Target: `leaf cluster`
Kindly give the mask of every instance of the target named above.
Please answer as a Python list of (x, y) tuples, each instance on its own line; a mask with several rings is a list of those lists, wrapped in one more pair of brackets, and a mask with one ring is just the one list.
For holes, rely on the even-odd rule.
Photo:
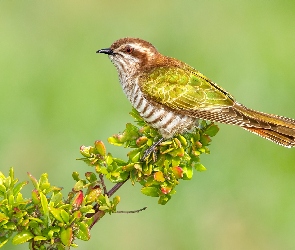
[(7, 243), (11, 237), (12, 243), (16, 245), (29, 242), (30, 249), (66, 249), (71, 246), (77, 246), (74, 242), (75, 239), (81, 239), (86, 241), (90, 239), (90, 228), (93, 222), (92, 215), (96, 212), (94, 208), (95, 204), (100, 204), (100, 217), (104, 216), (105, 212), (111, 212), (116, 210), (116, 205), (120, 202), (119, 197), (115, 197), (113, 201), (110, 201), (107, 195), (105, 195), (100, 187), (100, 183), (96, 178), (95, 174), (87, 172), (85, 180), (80, 179), (78, 174), (74, 171), (73, 176), (76, 182), (71, 192), (69, 192), (68, 197), (64, 198), (61, 192), (62, 188), (53, 186), (49, 183), (47, 174), (42, 174), (39, 180), (28, 173), (30, 179), (34, 187), (31, 194), (31, 198), (27, 199), (22, 197), (21, 190), (29, 182), (19, 182), (14, 176), (13, 168), (11, 168), (8, 178), (0, 171), (0, 247)]
[[(201, 171), (207, 170), (200, 162), (200, 155), (210, 153), (208, 146), (211, 142), (211, 137), (216, 135), (219, 129), (216, 125), (201, 120), (194, 130), (161, 142), (150, 155), (145, 156), (145, 152), (161, 138), (158, 131), (146, 124), (134, 108), (130, 114), (134, 118), (137, 125), (127, 123), (124, 131), (108, 138), (109, 143), (118, 146), (123, 146), (131, 149), (127, 155), (127, 160), (114, 157), (111, 153), (107, 153), (106, 147), (102, 141), (95, 141), (94, 146), (80, 146), (80, 152), (84, 158), (80, 158), (95, 170), (85, 173), (85, 178), (81, 178), (78, 172), (73, 172), (72, 176), (75, 182), (71, 191), (64, 198), (61, 188), (50, 184), (47, 173), (42, 174), (39, 180), (27, 173), (34, 187), (29, 198), (23, 198), (21, 191), (28, 181), (20, 182), (14, 176), (12, 167), (7, 177), (0, 171), (0, 247), (4, 246), (10, 238), (15, 245), (28, 242), (31, 249), (67, 249), (72, 246), (77, 246), (74, 240), (79, 239), (86, 241), (90, 239), (90, 231), (93, 225), (99, 221), (106, 213), (112, 214), (117, 212), (117, 206), (120, 201), (120, 197), (116, 196), (111, 200), (110, 198), (129, 178), (132, 184), (138, 183), (142, 185), (141, 192), (147, 196), (158, 197), (158, 203), (163, 205), (167, 203), (176, 192), (175, 187), (183, 180), (192, 180), (194, 170)], [(105, 177), (115, 184), (108, 192), (104, 183)], [(139, 212), (146, 208), (134, 211), (129, 212)]]
[(171, 195), (176, 193), (175, 188), (179, 183), (179, 179), (190, 180), (193, 176), (193, 170), (204, 171), (207, 169), (200, 163), (200, 155), (204, 153), (209, 155), (210, 151), (208, 147), (211, 141), (211, 137), (216, 135), (219, 129), (216, 124), (200, 121), (199, 125), (193, 130), (182, 135), (178, 135), (161, 143), (156, 150), (143, 160), (142, 159), (147, 149), (157, 142), (161, 137), (157, 130), (146, 124), (134, 108), (130, 114), (135, 120), (138, 126), (128, 123), (125, 129), (122, 133), (114, 135), (108, 138), (108, 143), (118, 146), (122, 146), (133, 149), (127, 154), (128, 158), (127, 161), (111, 156), (113, 154), (107, 153), (104, 144), (100, 141), (96, 141), (94, 146), (81, 146), (80, 151), (85, 158), (81, 158), (89, 165), (94, 166), (97, 173), (105, 175), (111, 182), (120, 182), (130, 178), (133, 185), (137, 182), (143, 186), (141, 192), (146, 195), (154, 197), (159, 197), (158, 203), (164, 205), (171, 199)]

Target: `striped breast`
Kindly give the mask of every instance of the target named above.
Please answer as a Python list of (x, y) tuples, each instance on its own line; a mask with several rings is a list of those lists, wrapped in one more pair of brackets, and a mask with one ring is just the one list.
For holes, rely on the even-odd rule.
[(159, 130), (160, 134), (165, 138), (170, 138), (177, 134), (183, 133), (188, 130), (192, 129), (195, 125), (197, 119), (192, 117), (177, 113), (161, 104), (159, 104), (145, 98), (139, 87), (139, 85), (135, 82), (127, 84), (123, 84), (121, 83), (124, 91), (130, 101), (135, 109), (139, 112), (142, 118), (153, 127)]

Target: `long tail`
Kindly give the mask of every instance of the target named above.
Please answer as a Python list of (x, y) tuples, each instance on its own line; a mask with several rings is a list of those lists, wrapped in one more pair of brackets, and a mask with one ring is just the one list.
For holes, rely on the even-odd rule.
[(295, 120), (288, 118), (276, 115), (268, 114), (249, 109), (239, 103), (235, 103), (232, 109), (242, 120), (241, 124), (235, 123), (240, 126), (244, 129), (280, 145), (290, 148), (295, 146)]
[(237, 125), (248, 131), (260, 136), (271, 141), (280, 145), (288, 148), (295, 147), (295, 120), (281, 116), (270, 114), (268, 114), (250, 109), (239, 103), (234, 102), (232, 106), (220, 107), (208, 109), (201, 110), (197, 110), (194, 112), (188, 112), (187, 115), (190, 115), (196, 118), (208, 120), (228, 124)]

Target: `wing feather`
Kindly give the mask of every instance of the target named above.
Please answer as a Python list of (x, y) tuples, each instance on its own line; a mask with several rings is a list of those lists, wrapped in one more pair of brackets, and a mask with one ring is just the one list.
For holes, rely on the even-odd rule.
[(140, 83), (140, 87), (145, 96), (150, 99), (177, 111), (182, 111), (188, 114), (194, 114), (196, 111), (218, 109), (234, 105), (234, 98), (229, 94), (196, 70), (186, 65), (184, 68), (176, 67), (157, 67), (152, 70), (146, 76)]

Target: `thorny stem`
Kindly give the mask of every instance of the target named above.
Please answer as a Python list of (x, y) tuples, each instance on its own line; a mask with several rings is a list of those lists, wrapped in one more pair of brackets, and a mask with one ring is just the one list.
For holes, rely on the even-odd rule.
[(89, 227), (89, 229), (93, 229), (92, 228), (100, 219), (101, 218), (104, 216), (105, 212), (98, 209), (99, 207), (98, 205), (96, 209), (95, 207), (95, 211), (96, 211), (91, 217), (93, 218), (93, 222), (92, 223)]
[[(109, 197), (111, 197), (115, 192), (119, 190), (124, 183), (130, 178), (128, 177), (125, 181), (115, 184), (115, 185), (108, 193), (106, 187), (104, 183), (103, 175), (99, 175), (99, 177), (101, 181), (103, 188), (105, 194)], [(99, 209), (99, 205), (98, 203), (92, 208), (96, 211), (95, 212), (94, 214), (88, 214), (90, 215), (88, 216), (93, 218), (93, 221), (89, 228), (92, 229), (93, 226), (104, 216), (105, 212), (100, 210)], [(137, 211), (145, 210), (145, 207), (144, 209), (138, 210)]]
[(115, 184), (115, 185), (110, 191), (106, 193), (108, 197), (111, 197), (124, 183), (130, 178), (128, 177), (125, 181)]
[(101, 184), (103, 188), (104, 194), (107, 194), (107, 191), (105, 183), (104, 184), (103, 174), (99, 174), (99, 179), (100, 177)]
[(116, 211), (116, 213), (137, 213), (145, 210), (146, 208), (147, 210), (147, 207), (143, 207), (143, 208), (137, 210), (129, 211)]

